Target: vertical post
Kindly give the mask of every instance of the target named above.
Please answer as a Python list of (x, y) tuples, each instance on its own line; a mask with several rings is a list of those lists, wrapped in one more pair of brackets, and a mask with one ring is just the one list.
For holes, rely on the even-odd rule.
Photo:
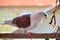
[(54, 25), (56, 25), (56, 17), (55, 13), (57, 9), (57, 5), (55, 9), (53, 12), (53, 16), (52, 16), (54, 20)]
[[(56, 25), (56, 17), (55, 17), (55, 13), (57, 9), (57, 5), (56, 8), (54, 9), (54, 11), (53, 11), (53, 16), (52, 15), (51, 22), (49, 22), (49, 24), (52, 24), (52, 22), (54, 21), (54, 25)], [(54, 19), (54, 20), (53, 19)]]

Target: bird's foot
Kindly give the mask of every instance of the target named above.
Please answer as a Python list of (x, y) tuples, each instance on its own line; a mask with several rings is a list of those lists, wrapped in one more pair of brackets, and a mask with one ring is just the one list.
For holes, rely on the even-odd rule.
[(31, 39), (32, 40), (32, 35), (33, 33), (32, 32), (28, 32), (27, 34)]
[(27, 35), (31, 37), (31, 36), (33, 33), (32, 32), (28, 32)]

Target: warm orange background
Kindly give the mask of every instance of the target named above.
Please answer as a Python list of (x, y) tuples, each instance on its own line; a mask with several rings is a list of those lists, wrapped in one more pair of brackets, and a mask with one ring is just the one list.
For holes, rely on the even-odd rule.
[(56, 0), (0, 0), (0, 6), (47, 6), (55, 4)]

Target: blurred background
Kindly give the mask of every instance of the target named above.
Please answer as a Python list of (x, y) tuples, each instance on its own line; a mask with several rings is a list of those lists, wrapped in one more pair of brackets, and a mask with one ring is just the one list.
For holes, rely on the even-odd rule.
[[(16, 30), (16, 27), (8, 25), (2, 25), (3, 20), (13, 18), (23, 13), (27, 13), (25, 12), (30, 13), (35, 13), (35, 12), (43, 10), (49, 7), (50, 6), (55, 4), (56, 0), (48, 0), (50, 1), (46, 0), (0, 0), (0, 33), (10, 33), (14, 30)], [(38, 24), (38, 26), (35, 30), (34, 28), (34, 32), (32, 29), (31, 31), (35, 33), (53, 33), (57, 31), (49, 24), (49, 23), (52, 16), (52, 13), (50, 11), (48, 14), (48, 19), (43, 21), (45, 22), (41, 24)], [(60, 15), (59, 17), (60, 13), (60, 9), (59, 8), (56, 12), (56, 15), (57, 25), (60, 25)]]
[[(48, 8), (49, 6), (54, 5), (56, 4), (56, 0), (50, 0), (48, 1), (48, 0), (0, 0), (0, 33), (6, 33), (6, 32), (8, 33), (16, 29), (16, 28), (9, 25), (1, 25), (4, 19), (5, 20), (5, 19), (10, 19), (10, 18), (13, 18), (21, 14), (28, 12), (27, 13), (34, 13), (38, 11), (40, 11), (45, 9)], [(39, 32), (39, 33), (52, 33), (52, 32), (55, 32), (56, 30), (54, 30), (54, 28), (52, 28), (52, 26), (48, 24), (51, 18), (52, 14), (51, 12), (50, 13), (48, 13), (49, 15), (47, 20), (44, 20), (44, 23), (40, 25), (39, 23), (38, 28), (36, 29), (35, 31), (37, 33)], [(57, 21), (59, 26), (59, 10), (57, 11), (58, 13), (56, 13), (56, 15), (58, 19), (57, 19), (58, 21)], [(42, 30), (44, 28), (45, 30)], [(32, 32), (35, 32), (32, 30)], [(38, 29), (39, 31), (36, 30)], [(43, 26), (43, 24), (45, 25)], [(42, 26), (41, 28), (40, 26)], [(39, 29), (38, 29), (39, 28)], [(46, 28), (47, 28), (47, 29)], [(52, 31), (51, 31), (52, 30)]]
[[(28, 13), (34, 13), (45, 9), (49, 7), (50, 6), (43, 6), (39, 7), (0, 7), (0, 33), (9, 33), (16, 29), (16, 27), (8, 25), (1, 25), (3, 21), (3, 20), (7, 19), (16, 18), (14, 17), (21, 15), (19, 14)], [(45, 19), (43, 23), (38, 25), (38, 27), (33, 31), (34, 30), (30, 30), (35, 33), (35, 32), (38, 33), (52, 33), (56, 31), (49, 23), (51, 19), (52, 15), (52, 12), (49, 12), (48, 15), (48, 19), (46, 21)], [(56, 16), (57, 20), (56, 18), (57, 22), (57, 25), (60, 25), (59, 22), (60, 24), (60, 15), (59, 17), (60, 13), (60, 12), (59, 8), (56, 12)], [(43, 31), (43, 29), (44, 29), (44, 30)]]

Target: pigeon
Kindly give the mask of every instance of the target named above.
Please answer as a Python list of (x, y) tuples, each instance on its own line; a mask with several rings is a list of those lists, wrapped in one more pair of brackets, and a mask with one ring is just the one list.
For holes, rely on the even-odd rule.
[(55, 5), (52, 6), (51, 6), (42, 11), (41, 11), (34, 13), (27, 13), (23, 15), (19, 16), (16, 17), (12, 19), (4, 20), (2, 24), (6, 24), (14, 26), (20, 28), (24, 29), (25, 34), (26, 33), (30, 33), (26, 31), (31, 30), (37, 27), (38, 24), (42, 22), (40, 21), (44, 21), (42, 20), (47, 19), (48, 15), (48, 14), (51, 10), (55, 9)]
[(26, 31), (29, 30), (33, 29), (37, 27), (38, 23), (41, 23), (39, 22), (45, 19), (47, 19), (47, 15), (48, 15), (46, 12), (42, 11), (40, 12), (38, 12), (34, 14), (33, 13), (31, 14), (26, 14), (19, 16), (16, 17), (12, 19), (8, 19), (7, 21), (7, 19), (3, 21), (3, 23), (1, 24), (7, 25), (5, 24), (13, 26), (20, 28), (23, 28), (25, 33), (29, 33)]

